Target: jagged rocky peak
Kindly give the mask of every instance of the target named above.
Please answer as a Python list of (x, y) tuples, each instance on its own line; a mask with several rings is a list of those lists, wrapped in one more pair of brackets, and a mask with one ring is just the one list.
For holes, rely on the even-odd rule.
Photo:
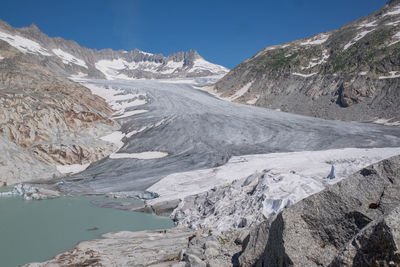
[(61, 39), (60, 37), (52, 38), (43, 33), (35, 24), (25, 27), (17, 29), (7, 24), (6, 22), (0, 21), (0, 39), (7, 42), (29, 56), (38, 58), (44, 66), (59, 75), (70, 77), (102, 78), (111, 79), (155, 78), (195, 77), (226, 74), (229, 70), (223, 67), (209, 62), (202, 58), (194, 49), (187, 52), (180, 52), (172, 54), (166, 57), (161, 54), (154, 54), (145, 52), (138, 49), (134, 49), (130, 51), (106, 49), (99, 50), (83, 47), (73, 41)]
[(400, 98), (398, 90), (400, 75), (400, 1), (396, 0), (389, 2), (379, 10), (345, 25), (336, 30), (322, 33), (300, 40), (296, 40), (285, 44), (266, 47), (251, 58), (243, 62), (233, 69), (218, 82), (214, 88), (218, 94), (238, 102), (295, 113), (323, 118), (356, 121), (378, 122), (389, 124), (400, 124), (399, 103)]

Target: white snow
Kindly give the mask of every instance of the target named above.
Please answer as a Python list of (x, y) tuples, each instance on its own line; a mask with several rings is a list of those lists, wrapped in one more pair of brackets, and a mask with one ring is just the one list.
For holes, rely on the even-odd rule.
[(142, 113), (147, 112), (147, 110), (140, 110), (126, 111), (126, 109), (146, 104), (147, 103), (146, 99), (146, 93), (136, 93), (122, 94), (125, 92), (121, 89), (117, 90), (112, 88), (107, 88), (89, 83), (83, 83), (81, 84), (90, 89), (92, 93), (101, 97), (106, 100), (107, 103), (116, 111), (113, 115), (118, 117), (114, 117), (114, 119), (122, 118)]
[(142, 51), (139, 52), (145, 55), (151, 56), (154, 54)]
[(307, 74), (296, 73), (292, 73), (292, 75), (298, 76), (306, 78), (313, 76), (317, 74), (317, 72), (313, 73)]
[(304, 67), (301, 67), (302, 70), (311, 68), (318, 65), (325, 63), (326, 61), (329, 57), (328, 51), (326, 49), (322, 52), (322, 56), (319, 60), (319, 58), (314, 58), (310, 61), (308, 66)]
[(70, 54), (60, 49), (53, 49), (52, 52), (56, 55), (62, 60), (64, 64), (73, 64), (81, 66), (85, 68), (88, 68), (85, 62), (82, 60), (78, 58), (77, 58)]
[(107, 142), (114, 143), (118, 148), (117, 152), (124, 144), (122, 141), (122, 140), (125, 136), (125, 134), (120, 131), (116, 131), (108, 135), (101, 137), (100, 139)]
[(181, 61), (176, 62), (172, 60), (171, 60), (167, 62), (167, 63), (163, 68), (165, 69), (161, 71), (161, 73), (168, 74), (172, 73), (179, 69), (183, 67), (184, 63), (185, 62)]
[(126, 137), (129, 138), (136, 134), (144, 131), (145, 130), (150, 129), (154, 127), (158, 127), (159, 126), (167, 120), (165, 119), (162, 120), (153, 125), (150, 125), (144, 126), (136, 130), (134, 130), (126, 134)]
[(394, 41), (387, 46), (389, 46), (393, 45), (399, 42), (400, 42), (400, 32), (397, 32), (397, 33), (393, 35), (392, 39), (394, 39)]
[[(180, 61), (176, 62), (170, 59), (164, 66), (162, 62), (144, 61), (134, 62), (136, 61), (129, 62), (121, 58), (110, 60), (101, 60), (95, 63), (96, 68), (104, 74), (108, 80), (121, 79), (133, 79), (120, 72), (126, 70), (137, 70), (151, 72), (153, 73), (170, 74), (184, 67), (184, 62)], [(219, 74), (225, 74), (230, 70), (222, 66), (208, 62), (202, 58), (194, 59), (194, 65), (189, 69), (185, 69), (188, 73), (198, 72), (206, 70)]]
[(254, 105), (256, 103), (260, 96), (258, 94), (256, 97), (250, 100), (246, 101), (247, 104)]
[(126, 134), (127, 139), (128, 138), (132, 137), (132, 136), (137, 134), (138, 133), (142, 132), (147, 129), (149, 128), (146, 126), (141, 127), (140, 129), (134, 130)]
[(364, 22), (358, 25), (358, 29), (365, 28), (369, 28), (378, 26), (377, 25), (377, 20), (374, 20), (374, 21), (367, 23), (368, 22)]
[(116, 102), (112, 105), (113, 109), (115, 109), (119, 110), (112, 115), (117, 115), (124, 114), (126, 109), (132, 107), (134, 107), (146, 104), (148, 102), (144, 99), (136, 99), (132, 101), (126, 101), (120, 102), (122, 101)]
[(392, 119), (378, 119), (373, 122), (373, 123), (386, 125), (389, 126), (400, 126), (400, 121), (392, 121)]
[[(180, 199), (205, 192), (215, 187), (229, 184), (238, 179), (244, 179), (255, 173), (260, 173), (266, 169), (272, 175), (270, 179), (266, 179), (266, 184), (264, 188), (264, 200), (289, 200), (294, 203), (310, 195), (318, 192), (330, 184), (336, 183), (362, 168), (386, 158), (400, 154), (400, 148), (379, 148), (367, 149), (347, 148), (321, 151), (312, 151), (250, 155), (232, 157), (226, 164), (216, 168), (177, 173), (169, 175), (147, 189), (147, 191), (157, 193), (160, 197), (149, 201), (150, 204), (171, 200)], [(334, 164), (336, 178), (331, 180), (326, 178), (330, 171)], [(268, 213), (269, 201), (264, 201), (264, 212)]]
[(12, 35), (4, 32), (0, 32), (0, 39), (5, 41), (22, 52), (25, 53), (40, 54), (46, 56), (51, 56), (51, 54), (44, 48), (38, 43), (26, 38), (22, 37), (18, 35)]
[(316, 36), (309, 39), (304, 42), (300, 43), (300, 45), (319, 45), (325, 43), (328, 39), (330, 35), (328, 34), (320, 34)]
[(133, 80), (124, 74), (121, 74), (120, 71), (125, 70), (137, 70), (153, 72), (157, 72), (158, 68), (163, 64), (161, 63), (149, 61), (144, 61), (134, 62), (136, 61), (129, 62), (121, 58), (110, 60), (101, 60), (95, 63), (95, 67), (99, 70), (105, 75), (108, 80), (123, 79)]
[(208, 70), (214, 73), (219, 73), (217, 74), (225, 73), (229, 72), (229, 69), (219, 65), (211, 63), (207, 61), (202, 58), (197, 58), (199, 59), (195, 59), (194, 62), (193, 66), (190, 70), (189, 72), (198, 72), (204, 70)]
[(156, 151), (145, 151), (147, 152), (135, 153), (114, 153), (110, 155), (110, 158), (115, 159), (122, 159), (126, 158), (139, 159), (145, 160), (150, 159), (155, 159), (162, 158), (168, 156), (168, 153)]
[(369, 33), (375, 30), (373, 28), (372, 30), (368, 30), (362, 31), (363, 32), (357, 34), (355, 38), (353, 39), (348, 43), (344, 46), (344, 50), (346, 50), (351, 46), (364, 37)]
[(119, 79), (129, 79), (129, 77), (123, 74), (120, 74), (119, 71), (128, 68), (127, 66), (127, 62), (125, 60), (121, 59), (115, 59), (113, 60), (101, 60), (95, 63), (95, 67), (103, 73), (106, 77), (106, 79), (110, 80)]
[(0, 55), (0, 60), (3, 60), (5, 58), (1, 56)]
[(396, 15), (400, 14), (400, 5), (399, 5), (395, 7), (393, 7), (393, 10), (388, 12), (383, 15), (383, 17), (388, 16)]
[(368, 71), (363, 71), (358, 74), (364, 76), (368, 74)]
[(147, 110), (131, 110), (133, 111), (128, 111), (124, 113), (121, 115), (120, 115), (112, 118), (115, 119), (119, 119), (129, 117), (135, 115), (145, 113), (149, 111)]
[(388, 79), (399, 78), (400, 76), (400, 74), (396, 74), (399, 72), (397, 71), (390, 71), (389, 74), (390, 72), (390, 76), (380, 76), (379, 79)]
[(83, 165), (78, 164), (66, 165), (57, 165), (56, 167), (59, 172), (63, 174), (71, 173), (72, 174), (78, 173), (84, 171), (90, 164), (88, 163), (86, 164), (81, 164)]
[(249, 89), (253, 83), (253, 81), (249, 82), (240, 89), (239, 90), (235, 92), (235, 94), (229, 97), (229, 100), (232, 101), (237, 99), (244, 95)]
[(70, 79), (77, 80), (87, 77), (87, 74), (81, 72), (77, 72), (79, 73), (70, 76)]
[(385, 24), (385, 25), (390, 26), (398, 26), (396, 25), (400, 24), (400, 20), (398, 20), (396, 21), (390, 22)]

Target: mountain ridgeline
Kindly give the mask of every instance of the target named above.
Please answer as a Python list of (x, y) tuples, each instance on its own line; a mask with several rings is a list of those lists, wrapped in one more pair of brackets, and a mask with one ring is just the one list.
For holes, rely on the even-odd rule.
[(251, 58), (243, 62), (233, 69), (216, 84), (213, 89), (220, 96), (230, 98), (237, 102), (284, 111), (323, 118), (353, 121), (372, 121), (394, 125), (398, 125), (400, 120), (399, 105), (400, 101), (400, 0), (392, 0), (376, 12), (347, 24), (336, 30), (318, 34), (306, 39), (293, 41), (285, 44), (266, 47)]
[(6, 42), (13, 46), (28, 56), (33, 57), (39, 60), (41, 64), (59, 75), (90, 78), (111, 79), (156, 78), (191, 77), (196, 77), (225, 74), (229, 70), (224, 67), (208, 62), (199, 55), (197, 51), (193, 50), (186, 52), (177, 52), (166, 57), (161, 54), (153, 54), (144, 52), (137, 49), (130, 51), (106, 49), (99, 50), (83, 47), (74, 41), (69, 40), (65, 40), (59, 37), (52, 38), (41, 32), (39, 28), (34, 24), (30, 26), (17, 29), (0, 20), (0, 42)]

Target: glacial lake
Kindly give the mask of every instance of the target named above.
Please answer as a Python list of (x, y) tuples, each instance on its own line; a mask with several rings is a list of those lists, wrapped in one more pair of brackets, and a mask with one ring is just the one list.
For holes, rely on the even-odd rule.
[[(26, 201), (19, 197), (1, 197), (0, 202), (0, 267), (13, 267), (32, 262), (40, 262), (48, 260), (60, 253), (72, 248), (81, 241), (101, 238), (101, 234), (106, 233), (126, 230), (131, 231), (172, 228), (175, 224), (168, 218), (145, 213), (112, 209), (95, 206), (91, 201), (105, 199), (105, 197), (63, 197), (55, 199), (34, 201)], [(130, 202), (139, 200), (126, 200)]]

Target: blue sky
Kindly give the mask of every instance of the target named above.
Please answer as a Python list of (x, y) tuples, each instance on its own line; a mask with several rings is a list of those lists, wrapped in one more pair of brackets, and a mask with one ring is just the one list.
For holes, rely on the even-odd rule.
[(168, 54), (179, 51), (195, 49), (207, 60), (232, 68), (244, 60), (250, 57), (266, 46), (303, 38), (321, 32), (335, 29), (346, 23), (370, 13), (384, 5), (387, 0), (337, 0), (333, 1), (321, 0), (244, 0), (240, 1), (232, 0), (197, 1), (185, 0), (98, 0), (94, 1), (74, 0), (65, 1), (43, 0), (37, 1), (23, 0), (1, 0), (0, 18), (16, 27), (27, 26), (34, 22), (44, 32), (50, 36), (58, 36), (76, 41), (81, 45), (96, 49), (108, 48), (130, 50), (137, 48), (146, 52)]

